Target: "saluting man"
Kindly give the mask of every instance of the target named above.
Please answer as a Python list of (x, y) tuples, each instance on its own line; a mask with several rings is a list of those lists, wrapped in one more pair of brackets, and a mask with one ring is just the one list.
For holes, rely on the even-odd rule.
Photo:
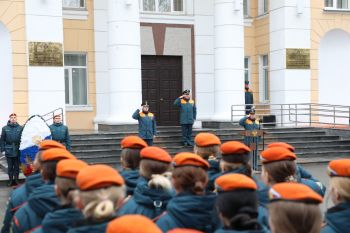
[(51, 131), (52, 139), (65, 145), (66, 149), (70, 151), (71, 149), (71, 143), (70, 138), (69, 131), (67, 126), (63, 125), (61, 115), (55, 115), (53, 119), (53, 124), (49, 126)]
[(153, 139), (155, 138), (156, 132), (156, 122), (155, 117), (153, 113), (149, 112), (149, 106), (146, 100), (145, 102), (141, 104), (141, 108), (136, 110), (132, 116), (133, 119), (138, 120), (139, 124), (139, 136), (146, 142), (148, 146), (152, 146), (153, 144)]
[(196, 119), (196, 115), (197, 113), (195, 103), (191, 98), (190, 94), (190, 90), (187, 90), (183, 91), (182, 96), (179, 97), (175, 100), (174, 105), (180, 107), (180, 122), (182, 130), (183, 145), (186, 147), (187, 146), (194, 146), (194, 144), (192, 140), (192, 129), (194, 122)]
[(23, 127), (17, 123), (17, 115), (13, 112), (9, 117), (7, 125), (3, 127), (0, 140), (0, 145), (2, 154), (6, 156), (7, 161), (8, 165), (8, 175), (9, 177), (8, 186), (19, 183), (18, 179), (19, 175), (19, 150), (21, 134)]
[[(252, 159), (253, 169), (258, 172), (259, 159), (258, 150), (258, 146), (260, 138), (257, 132), (256, 131), (260, 130), (260, 123), (258, 119), (256, 119), (255, 112), (253, 108), (250, 112), (248, 116), (242, 118), (239, 122), (240, 125), (244, 127), (248, 134), (244, 136), (244, 143), (249, 147), (252, 149)], [(253, 135), (255, 131), (256, 135)]]

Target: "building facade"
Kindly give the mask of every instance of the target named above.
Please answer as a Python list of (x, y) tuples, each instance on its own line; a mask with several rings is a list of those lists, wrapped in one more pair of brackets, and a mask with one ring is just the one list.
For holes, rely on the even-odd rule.
[[(41, 115), (62, 107), (67, 125), (73, 129), (95, 129), (100, 125), (126, 125), (137, 123), (130, 117), (143, 100), (147, 100), (156, 116), (159, 125), (178, 125), (178, 111), (173, 105), (174, 99), (181, 95), (182, 89), (191, 89), (198, 108), (198, 127), (202, 121), (231, 121), (231, 105), (244, 104), (244, 80), (249, 80), (254, 94), (255, 103), (283, 104), (302, 103), (316, 103), (350, 105), (350, 82), (347, 78), (348, 64), (350, 56), (350, 0), (292, 0), (288, 1), (266, 0), (66, 0), (60, 1), (38, 0), (2, 0), (0, 4), (0, 123), (4, 125), (10, 112), (16, 112), (21, 123), (34, 114)], [(41, 57), (41, 63), (35, 64), (31, 60), (33, 56), (40, 60), (40, 47), (45, 51), (53, 44), (62, 50), (63, 64), (45, 64), (51, 57)], [(309, 57), (309, 65), (288, 66), (288, 51), (306, 51)]]

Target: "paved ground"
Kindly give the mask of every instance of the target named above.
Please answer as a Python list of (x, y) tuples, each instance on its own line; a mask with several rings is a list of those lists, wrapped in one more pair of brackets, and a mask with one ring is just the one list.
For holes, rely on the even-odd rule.
[[(329, 182), (326, 170), (326, 164), (311, 164), (304, 166), (304, 167), (316, 177), (320, 179), (327, 187)], [(6, 183), (2, 182), (1, 184), (0, 182), (0, 216), (1, 224), (4, 217), (5, 207), (6, 209), (6, 204), (10, 191), (11, 193), (11, 188), (6, 187)], [(325, 200), (321, 207), (323, 211), (327, 209), (326, 206), (330, 207), (331, 205), (331, 200), (330, 202), (329, 200), (327, 204), (327, 194)]]

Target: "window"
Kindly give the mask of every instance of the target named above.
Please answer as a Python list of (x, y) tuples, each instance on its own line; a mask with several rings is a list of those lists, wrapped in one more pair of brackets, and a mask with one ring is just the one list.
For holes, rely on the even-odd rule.
[(141, 11), (146, 12), (153, 12), (166, 13), (179, 12), (183, 12), (183, 1), (185, 0), (141, 0), (142, 2), (141, 7)]
[(268, 13), (268, 0), (258, 0), (258, 15), (262, 15)]
[(65, 101), (67, 105), (87, 105), (87, 60), (85, 54), (64, 54), (64, 60), (65, 70), (64, 68), (65, 76)]
[(243, 12), (245, 18), (246, 16), (246, 18), (250, 16), (250, 0), (244, 0), (243, 3)]
[(63, 8), (67, 8), (80, 9), (80, 8), (84, 9), (86, 8), (85, 4), (85, 0), (63, 0)]
[(349, 9), (350, 4), (350, 0), (325, 0), (325, 7), (329, 8), (340, 9)]
[(245, 57), (244, 60), (244, 65), (245, 77), (245, 81), (250, 81), (250, 59), (249, 57)]
[(268, 55), (262, 55), (260, 58), (260, 72), (259, 76), (260, 80), (260, 100), (263, 102), (269, 101), (269, 74), (268, 59)]

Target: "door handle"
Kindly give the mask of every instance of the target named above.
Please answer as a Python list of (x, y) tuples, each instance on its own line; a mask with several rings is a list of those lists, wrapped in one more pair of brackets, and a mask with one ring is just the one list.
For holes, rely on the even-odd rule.
[(162, 98), (160, 98), (160, 101), (164, 101), (164, 99)]

